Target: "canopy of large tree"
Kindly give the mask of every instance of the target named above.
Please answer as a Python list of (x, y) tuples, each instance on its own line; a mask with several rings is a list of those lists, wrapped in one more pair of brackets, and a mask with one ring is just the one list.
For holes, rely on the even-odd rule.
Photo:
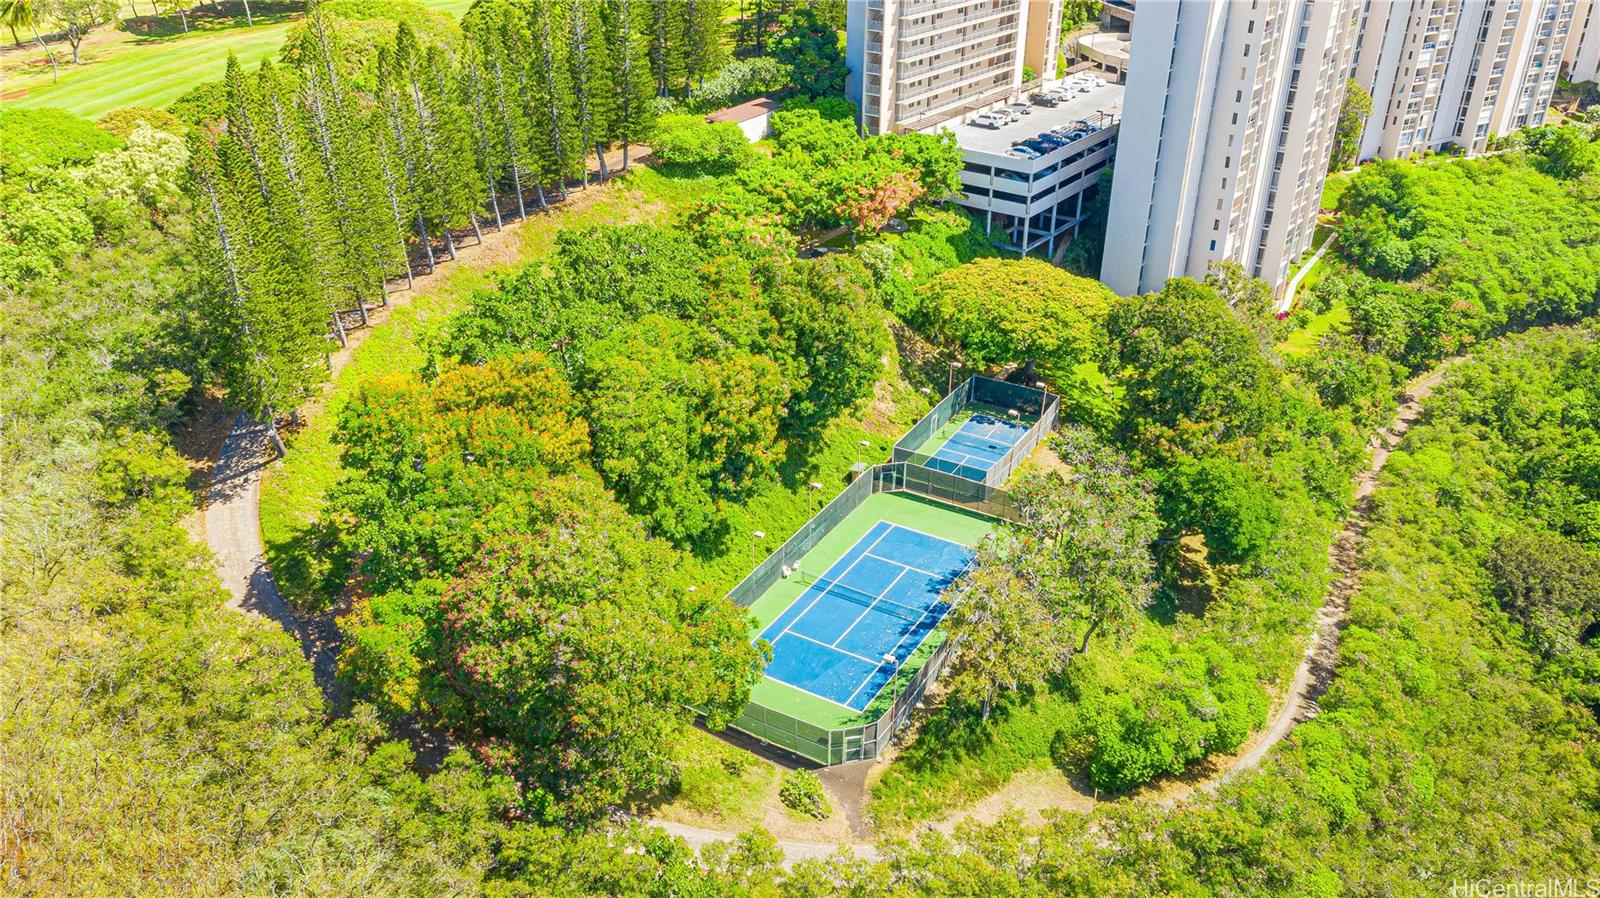
[(962, 354), (974, 367), (987, 368), (1015, 361), (1060, 370), (1097, 357), (1103, 348), (1102, 327), (1115, 296), (1108, 288), (1094, 280), (1077, 276), (1037, 259), (1008, 260), (983, 258), (944, 272), (933, 279), (921, 311), (939, 340)]

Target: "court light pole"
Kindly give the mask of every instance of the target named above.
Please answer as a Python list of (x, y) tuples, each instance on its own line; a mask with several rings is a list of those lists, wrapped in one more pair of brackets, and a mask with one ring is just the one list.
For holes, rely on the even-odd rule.
[(814, 505), (814, 495), (822, 486), (821, 482), (814, 481), (810, 481), (807, 486), (808, 504), (808, 519), (815, 516)]
[(766, 535), (764, 531), (756, 530), (751, 532), (751, 537), (749, 545), (749, 566), (753, 569), (754, 561), (754, 556), (756, 541), (764, 539)]

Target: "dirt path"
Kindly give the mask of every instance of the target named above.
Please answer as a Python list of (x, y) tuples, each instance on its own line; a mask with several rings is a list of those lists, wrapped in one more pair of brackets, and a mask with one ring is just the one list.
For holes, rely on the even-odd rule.
[[(265, 425), (238, 412), (209, 465), (197, 463), (195, 479), (200, 493), (200, 508), (195, 520), (217, 560), (217, 569), (230, 596), (228, 607), (272, 620), (297, 640), (312, 667), (316, 682), (332, 708), (342, 708), (343, 696), (335, 676), (341, 634), (336, 623), (337, 609), (315, 615), (298, 614), (283, 598), (265, 558), (259, 516), (262, 471), (274, 461)], [(306, 401), (298, 411), (303, 419), (316, 415), (337, 376), (371, 334), (398, 308), (435, 287), (459, 267), (487, 269), (519, 261), (523, 226), (543, 222), (550, 213), (580, 210), (614, 187), (598, 183), (588, 188), (574, 188), (569, 199), (545, 212), (530, 210), (527, 219), (506, 221), (502, 229), (484, 228), (482, 242), (459, 242), (456, 261), (441, 261), (434, 272), (415, 276), (409, 290), (403, 278), (388, 284), (387, 304), (369, 312), (369, 325), (348, 331), (346, 345), (334, 349), (328, 357), (329, 375), (320, 394)], [(634, 147), (636, 164), (648, 155), (648, 147)], [(616, 172), (620, 151), (607, 156)]]
[[(1350, 600), (1360, 585), (1359, 550), (1372, 506), (1371, 497), (1387, 459), (1423, 411), (1423, 404), (1456, 360), (1452, 359), (1409, 382), (1391, 421), (1368, 441), (1369, 463), (1356, 477), (1352, 513), (1329, 549), (1329, 567), (1337, 576), (1317, 614), (1310, 639), (1289, 686), (1264, 729), (1254, 736), (1237, 755), (1217, 759), (1196, 776), (1164, 781), (1146, 793), (1153, 804), (1170, 809), (1196, 796), (1211, 794), (1234, 777), (1259, 766), (1268, 753), (1300, 723), (1316, 717), (1319, 701), (1331, 684), (1336, 664), (1339, 636), (1346, 621)], [(955, 814), (929, 825), (949, 834), (962, 821), (990, 822), (1009, 811), (1021, 811), (1028, 819), (1041, 820), (1046, 810), (1092, 811), (1098, 802), (1082, 784), (1073, 783), (1056, 771), (1029, 768), (1018, 772), (1004, 788)], [(678, 824), (656, 823), (697, 848), (710, 841), (732, 839), (734, 834)], [(816, 856), (813, 843), (778, 843), (790, 862)], [(870, 844), (842, 843), (836, 846), (869, 858), (876, 855)]]
[[(1197, 794), (1209, 794), (1240, 773), (1257, 767), (1268, 752), (1300, 723), (1317, 715), (1317, 703), (1331, 683), (1349, 600), (1359, 586), (1359, 550), (1378, 477), (1392, 451), (1422, 412), (1422, 404), (1455, 360), (1450, 360), (1410, 382), (1390, 423), (1369, 440), (1370, 464), (1356, 476), (1355, 503), (1350, 517), (1330, 548), (1329, 567), (1338, 576), (1316, 618), (1308, 645), (1282, 701), (1267, 724), (1238, 754), (1213, 765), (1196, 778), (1165, 782), (1156, 793), (1156, 804), (1170, 808)], [(312, 666), (318, 685), (335, 708), (342, 699), (333, 673), (340, 640), (334, 611), (314, 616), (297, 615), (283, 600), (265, 560), (259, 525), (260, 472), (271, 460), (265, 427), (240, 413), (219, 450), (204, 496), (204, 529), (230, 597), (229, 607), (270, 618), (297, 639)], [(1015, 806), (1036, 817), (1047, 807), (1087, 812), (1097, 803), (1070, 789), (1045, 791), (1074, 800), (1040, 801), (1038, 785), (1025, 770), (1001, 791), (933, 826), (948, 830), (961, 820), (987, 820)], [(458, 247), (459, 264), (490, 267), (514, 250), (522, 222), (508, 222), (503, 230), (485, 232), (483, 244)], [(787, 862), (826, 856), (843, 847), (867, 858), (877, 857), (872, 844), (861, 842), (823, 843), (779, 841)], [(708, 842), (733, 839), (737, 834), (668, 821), (651, 821), (697, 849)], [(348, 345), (332, 355), (329, 361), (335, 376), (375, 326), (387, 318), (388, 309), (372, 316), (372, 326), (351, 332)], [(414, 290), (391, 294), (389, 310), (404, 304), (449, 271), (443, 265), (440, 272), (416, 279)], [(585, 191), (570, 202), (580, 204), (591, 191)], [(857, 815), (850, 826), (859, 832), (861, 824)], [(320, 398), (307, 404), (313, 412)]]
[(216, 557), (219, 573), (230, 595), (228, 607), (270, 619), (296, 638), (313, 669), (315, 681), (332, 707), (340, 707), (342, 698), (334, 673), (340, 635), (332, 611), (313, 616), (296, 614), (283, 599), (266, 562), (259, 527), (260, 472), (273, 458), (266, 426), (239, 412), (217, 456), (205, 494), (204, 524), (208, 544)]
[(1210, 793), (1240, 773), (1257, 767), (1270, 749), (1290, 733), (1296, 725), (1317, 715), (1319, 701), (1331, 685), (1336, 668), (1339, 637), (1346, 623), (1350, 601), (1360, 586), (1359, 552), (1372, 508), (1371, 498), (1388, 458), (1423, 411), (1423, 404), (1455, 361), (1451, 359), (1409, 382), (1392, 419), (1369, 442), (1370, 464), (1356, 476), (1353, 511), (1330, 547), (1329, 568), (1338, 576), (1316, 617), (1313, 633), (1287, 691), (1288, 697), (1253, 743), (1216, 775), (1168, 797), (1162, 802), (1170, 807), (1197, 793)]

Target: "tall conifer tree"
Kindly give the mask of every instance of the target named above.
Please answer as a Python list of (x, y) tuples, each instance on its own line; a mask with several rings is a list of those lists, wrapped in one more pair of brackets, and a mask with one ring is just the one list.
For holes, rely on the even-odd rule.
[[(602, 179), (608, 176), (604, 154), (608, 136), (613, 129), (611, 120), (615, 110), (615, 99), (611, 92), (612, 78), (608, 70), (612, 61), (607, 50), (600, 22), (605, 10), (601, 0), (570, 0), (567, 61), (573, 97), (574, 122), (584, 154), (590, 149), (595, 150)], [(584, 178), (587, 183), (587, 167), (585, 163)]]
[(623, 169), (628, 167), (630, 145), (645, 140), (654, 124), (654, 106), (651, 99), (654, 90), (650, 65), (648, 40), (638, 32), (640, 0), (603, 0), (602, 30), (608, 59), (607, 68), (612, 80), (610, 92), (612, 107), (606, 141), (623, 145)]
[(539, 185), (554, 184), (565, 198), (567, 180), (579, 175), (586, 151), (574, 125), (570, 72), (565, 56), (569, 48), (563, 38), (566, 32), (561, 6), (556, 3), (530, 0), (521, 4), (526, 16), (533, 47), (527, 66), (534, 154)]
[(301, 84), (299, 102), (305, 121), (305, 129), (326, 189), (325, 201), (337, 245), (342, 282), (351, 285), (356, 295), (386, 302), (385, 282), (395, 265), (403, 265), (409, 283), (411, 276), (403, 226), (396, 223), (398, 217), (388, 206), (369, 119), (361, 114), (360, 103), (340, 74), (337, 65), (338, 43), (320, 6), (314, 3), (308, 11), (299, 49)]

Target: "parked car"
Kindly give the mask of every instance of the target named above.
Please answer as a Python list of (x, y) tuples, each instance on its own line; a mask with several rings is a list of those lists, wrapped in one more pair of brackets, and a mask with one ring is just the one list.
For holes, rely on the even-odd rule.
[(1039, 106), (1052, 107), (1058, 106), (1062, 99), (1055, 95), (1043, 92), (1038, 92), (1033, 95), (1031, 99), (1032, 103)]
[(1030, 106), (1025, 103), (1012, 103), (1005, 108), (1015, 114), (1022, 115), (1029, 115), (1032, 111)]
[(994, 130), (998, 129), (1009, 122), (1009, 117), (991, 112), (982, 112), (970, 119), (969, 124)]
[(1067, 144), (1068, 140), (1058, 135), (1049, 132), (1045, 132), (1037, 136), (1035, 139), (1043, 143), (1048, 144), (1053, 148), (1058, 148)]
[(1006, 154), (1018, 158), (1031, 160), (1039, 158), (1045, 154), (1040, 151), (1027, 146), (1019, 144), (1011, 147)]
[(1002, 107), (992, 111), (994, 114), (1003, 116), (1007, 118), (1008, 122), (1015, 122), (1019, 121), (1021, 117), (1020, 113), (1014, 111), (1009, 107)]
[(1038, 152), (1042, 155), (1058, 148), (1058, 145), (1044, 141), (1038, 138), (1031, 138), (1021, 142), (1020, 145), (1034, 150)]

